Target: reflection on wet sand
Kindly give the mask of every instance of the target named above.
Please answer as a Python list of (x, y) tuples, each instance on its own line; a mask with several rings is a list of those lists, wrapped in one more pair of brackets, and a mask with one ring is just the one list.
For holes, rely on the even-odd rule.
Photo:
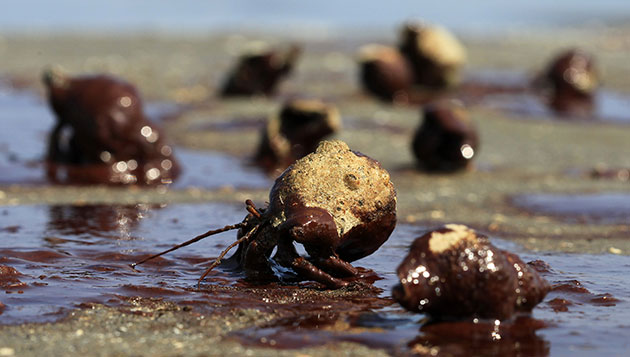
[[(138, 204), (125, 206), (113, 205), (55, 205), (49, 206), (49, 220), (47, 226), (47, 232), (54, 234), (59, 234), (65, 236), (76, 236), (80, 238), (84, 237), (89, 239), (93, 237), (98, 237), (114, 239), (124, 239), (125, 233), (135, 230), (146, 211), (158, 209), (160, 205), (143, 205)], [(45, 237), (50, 243), (51, 237)]]
[(537, 330), (550, 327), (543, 321), (526, 316), (520, 316), (509, 322), (491, 321), (463, 322), (445, 322), (424, 325), (420, 330), (421, 334), (408, 344), (411, 351), (422, 354), (428, 352), (429, 356), (436, 351), (441, 354), (457, 356), (464, 356), (473, 351), (479, 355), (512, 356), (548, 356), (550, 352), (550, 342), (536, 334)]
[[(545, 301), (535, 308), (531, 317), (518, 315), (515, 319), (502, 322), (497, 326), (493, 320), (429, 323), (420, 316), (408, 313), (392, 302), (389, 293), (398, 280), (393, 271), (411, 242), (424, 228), (400, 224), (389, 239), (376, 253), (358, 261), (356, 265), (372, 269), (381, 279), (374, 282), (374, 288), (321, 291), (315, 283), (253, 285), (220, 268), (214, 271), (199, 289), (195, 286), (199, 275), (227, 245), (235, 240), (235, 232), (226, 232), (148, 263), (135, 273), (128, 265), (149, 253), (168, 248), (202, 230), (220, 227), (243, 218), (242, 207), (220, 204), (162, 206), (17, 206), (4, 208), (0, 227), (11, 240), (0, 249), (0, 282), (5, 293), (0, 296), (0, 315), (3, 323), (56, 320), (81, 303), (100, 303), (123, 308), (134, 297), (163, 298), (191, 307), (200, 313), (219, 313), (241, 308), (251, 308), (274, 312), (278, 317), (262, 326), (240, 331), (232, 335), (244, 344), (254, 344), (277, 348), (324, 344), (334, 341), (351, 341), (403, 354), (437, 350), (462, 355), (474, 348), (490, 353), (545, 356), (557, 346), (563, 349), (588, 343), (606, 350), (607, 345), (625, 343), (624, 333), (617, 328), (627, 320), (625, 297), (630, 283), (623, 267), (630, 264), (629, 258), (621, 256), (547, 254), (543, 258), (549, 265), (539, 261), (533, 264), (554, 287)], [(497, 239), (491, 240), (503, 250), (510, 244)], [(525, 261), (534, 257), (530, 252), (518, 252)], [(558, 309), (558, 301), (564, 301), (565, 309)], [(464, 331), (468, 337), (463, 339), (456, 331)], [(583, 331), (578, 335), (570, 334), (572, 330)]]

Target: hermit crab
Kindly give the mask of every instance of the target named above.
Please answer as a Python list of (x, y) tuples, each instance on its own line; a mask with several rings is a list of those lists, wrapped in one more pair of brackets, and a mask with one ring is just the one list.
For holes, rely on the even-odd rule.
[[(343, 141), (322, 141), (314, 152), (297, 161), (276, 179), (269, 196), (269, 205), (265, 208), (257, 209), (251, 201), (246, 201), (248, 214), (241, 223), (208, 232), (159, 254), (154, 255), (132, 265), (134, 267), (148, 260), (192, 243), (216, 233), (232, 229), (239, 229), (236, 241), (226, 248), (200, 278), (200, 283), (210, 271), (219, 264), (228, 251), (238, 245), (238, 250), (229, 259), (253, 281), (264, 281), (275, 278), (273, 267), (278, 265), (291, 270), (301, 279), (319, 282), (330, 288), (338, 288), (350, 284), (345, 278), (360, 277), (360, 272), (349, 263), (373, 253), (388, 239), (396, 224), (396, 194), (388, 173), (374, 160), (360, 153), (352, 151)], [(301, 256), (296, 249), (295, 243), (302, 244), (308, 256)]]
[(56, 68), (46, 69), (43, 75), (43, 81), (47, 90), (49, 103), (58, 120), (50, 135), (47, 159), (49, 178), (54, 181), (67, 180), (73, 183), (148, 184), (170, 183), (180, 172), (179, 165), (173, 155), (171, 146), (167, 144), (163, 133), (149, 121), (144, 113), (141, 98), (134, 86), (122, 80), (106, 75), (71, 77)]

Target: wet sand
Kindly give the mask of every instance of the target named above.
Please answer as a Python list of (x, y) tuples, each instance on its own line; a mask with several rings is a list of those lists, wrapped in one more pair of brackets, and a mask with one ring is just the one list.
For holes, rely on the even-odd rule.
[[(242, 166), (255, 150), (262, 119), (277, 110), (285, 98), (300, 95), (323, 97), (338, 104), (346, 129), (337, 136), (353, 148), (379, 160), (391, 174), (398, 193), (398, 215), (402, 230), (395, 242), (400, 257), (406, 242), (427, 227), (454, 222), (467, 224), (505, 242), (529, 260), (543, 259), (560, 271), (547, 277), (554, 283), (576, 279), (590, 285), (592, 296), (576, 298), (562, 291), (553, 293), (542, 303), (537, 318), (562, 327), (539, 333), (544, 336), (538, 355), (573, 350), (586, 354), (590, 347), (566, 336), (592, 322), (571, 316), (586, 312), (590, 320), (625, 309), (624, 288), (607, 286), (607, 278), (567, 262), (575, 258), (586, 266), (591, 259), (599, 269), (605, 269), (607, 260), (627, 268), (630, 251), (630, 214), (624, 205), (612, 216), (596, 200), (628, 193), (628, 180), (621, 177), (592, 178), (591, 171), (598, 167), (630, 168), (630, 123), (558, 120), (541, 113), (534, 117), (475, 104), (470, 113), (480, 129), (481, 149), (474, 171), (453, 175), (430, 175), (416, 172), (409, 148), (412, 134), (420, 121), (418, 108), (381, 104), (361, 94), (356, 82), (355, 50), (366, 42), (391, 42), (394, 38), (338, 40), (334, 37), (308, 41), (296, 74), (285, 83), (276, 99), (220, 100), (213, 95), (243, 43), (258, 36), (168, 38), (141, 36), (122, 38), (64, 36), (60, 37), (14, 36), (0, 40), (1, 72), (15, 89), (42, 93), (38, 77), (43, 65), (60, 64), (73, 73), (108, 71), (136, 83), (148, 102), (179, 104), (184, 114), (161, 122), (176, 145), (183, 148), (220, 153)], [(238, 293), (267, 295), (250, 309), (230, 306), (218, 298), (211, 305), (186, 303), (198, 268), (185, 267), (182, 262), (167, 263), (170, 281), (185, 298), (127, 290), (113, 300), (88, 298), (83, 306), (52, 304), (63, 309), (41, 321), (31, 315), (0, 328), (0, 355), (82, 355), (87, 351), (101, 355), (196, 355), (254, 354), (259, 355), (327, 355), (341, 353), (349, 355), (406, 354), (412, 351), (391, 342), (369, 346), (366, 336), (382, 333), (389, 342), (395, 332), (412, 341), (420, 326), (414, 318), (389, 306), (387, 284), (380, 285), (382, 292), (357, 291), (324, 292), (305, 285), (294, 291), (319, 303), (314, 312), (356, 297), (359, 311), (386, 311), (375, 326), (353, 320), (362, 315), (352, 310), (331, 318), (327, 323), (332, 334), (318, 335), (321, 343), (305, 349), (275, 350), (269, 343), (283, 321), (296, 321), (283, 289), (256, 290), (240, 287), (230, 293), (210, 284), (208, 297), (229, 296)], [(183, 239), (242, 216), (238, 208), (247, 197), (262, 205), (268, 194), (264, 179), (254, 178), (251, 186), (226, 180), (224, 184), (206, 185), (198, 178), (185, 185), (168, 189), (85, 187), (65, 187), (4, 181), (0, 191), (0, 228), (6, 243), (14, 230), (42, 237), (37, 227), (52, 220), (46, 214), (39, 220), (19, 222), (16, 217), (32, 217), (31, 208), (65, 205), (111, 204), (167, 204), (167, 208), (194, 203), (211, 204), (197, 212), (188, 208), (180, 211), (193, 218), (189, 226), (173, 229), (172, 239)], [(624, 59), (630, 45), (627, 27), (605, 28), (601, 27), (553, 33), (508, 34), (494, 38), (464, 38), (471, 59), (467, 71), (472, 76), (483, 71), (532, 74), (558, 50), (577, 45), (597, 54), (606, 88), (622, 96), (630, 92), (630, 71)], [(529, 195), (587, 195), (585, 210), (537, 210)], [(172, 237), (150, 230), (142, 236), (143, 246), (130, 246), (122, 261), (151, 250), (153, 236), (160, 235), (156, 249), (164, 249)], [(18, 260), (15, 249), (0, 264), (16, 265), (28, 287), (37, 291), (32, 264)], [(219, 253), (210, 241), (205, 248), (195, 249), (196, 255), (183, 252), (180, 259), (200, 264)], [(608, 293), (621, 302), (588, 310), (586, 301)], [(19, 293), (20, 287), (10, 287), (0, 300), (6, 307), (0, 323), (12, 316), (8, 297)], [(401, 331), (387, 328), (387, 320), (399, 314), (410, 327)], [(628, 347), (621, 332), (606, 351), (616, 355)], [(386, 269), (367, 259), (356, 264), (385, 274)], [(574, 315), (556, 315), (555, 306), (564, 306)], [(291, 335), (291, 347), (307, 346), (304, 341)], [(625, 324), (614, 318), (610, 328), (622, 331)], [(159, 264), (151, 269), (153, 279), (164, 273)], [(119, 234), (115, 223), (113, 231), (101, 227), (94, 232)], [(50, 116), (43, 121), (41, 132), (45, 132), (52, 123)], [(621, 277), (624, 271), (610, 267), (612, 276)], [(122, 270), (107, 256), (105, 265)], [(230, 125), (236, 117), (240, 124), (236, 130)], [(576, 308), (568, 305), (553, 299), (572, 301)], [(144, 282), (143, 287), (158, 285), (156, 281)], [(27, 158), (37, 159), (37, 154), (24, 153)], [(433, 352), (418, 347), (419, 354)], [(606, 352), (600, 343), (594, 350)], [(7, 243), (2, 248), (16, 248)]]

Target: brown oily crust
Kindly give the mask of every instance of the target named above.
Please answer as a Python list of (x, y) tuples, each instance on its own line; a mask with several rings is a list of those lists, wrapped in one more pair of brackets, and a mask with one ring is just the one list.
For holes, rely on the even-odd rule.
[(339, 130), (341, 126), (341, 120), (339, 112), (335, 106), (318, 100), (300, 99), (295, 99), (287, 102), (279, 113), (271, 116), (262, 131), (259, 145), (254, 158), (255, 163), (270, 172), (276, 169), (284, 169), (295, 161), (316, 150), (318, 143), (327, 136)]
[(571, 49), (559, 54), (551, 61), (542, 77), (538, 79), (542, 85), (548, 98), (548, 105), (555, 111), (560, 114), (568, 114), (574, 116), (583, 116), (588, 117), (593, 112), (595, 103), (595, 94), (599, 85), (599, 78), (595, 65), (595, 61), (591, 55), (578, 49)]
[(591, 55), (578, 49), (571, 49), (559, 54), (550, 62), (545, 75), (546, 79), (553, 88), (557, 95), (569, 94), (563, 92), (571, 92), (574, 94), (581, 94), (585, 96), (593, 95), (598, 86), (599, 82), (594, 59)]
[(425, 107), (423, 111), (423, 122), (416, 132), (412, 144), (412, 150), (420, 168), (426, 171), (449, 172), (470, 168), (479, 148), (479, 140), (476, 128), (463, 106), (458, 101), (439, 101)]
[[(374, 253), (390, 236), (396, 224), (396, 200), (390, 200), (385, 206), (381, 207), (375, 212), (359, 212), (353, 210), (363, 223), (353, 228), (345, 234), (342, 238), (337, 251), (340, 258), (347, 261), (354, 261)], [(364, 237), (371, 237), (369, 240)]]
[(502, 251), (509, 263), (513, 266), (517, 273), (518, 286), (516, 291), (517, 293), (517, 310), (526, 311), (530, 311), (541, 301), (541, 297), (543, 297), (550, 291), (551, 287), (547, 281), (539, 275), (532, 265), (523, 262), (516, 254), (503, 250)]
[[(172, 147), (166, 143), (163, 132), (149, 121), (143, 112), (142, 101), (134, 86), (122, 80), (104, 75), (76, 77), (72, 78), (55, 70), (47, 70), (44, 75), (44, 82), (47, 87), (49, 102), (57, 117), (57, 123), (50, 135), (47, 161), (49, 177), (53, 180), (66, 176), (70, 183), (148, 184), (169, 181), (177, 177), (180, 171), (179, 164), (172, 154)], [(67, 129), (71, 129), (71, 136), (66, 144), (61, 133)]]
[(22, 274), (12, 267), (5, 265), (0, 265), (0, 288), (8, 288), (14, 286), (20, 286), (25, 285), (18, 279)]
[(281, 80), (289, 75), (296, 63), (301, 51), (300, 48), (294, 45), (284, 51), (276, 49), (270, 49), (259, 51), (255, 53), (245, 54), (239, 59), (237, 64), (226, 80), (220, 94), (225, 97), (236, 96), (242, 96), (263, 95), (270, 96), (274, 94)]
[(412, 90), (414, 74), (409, 61), (395, 48), (378, 45), (366, 45), (360, 49), (360, 80), (366, 90), (384, 101), (395, 101), (405, 96), (409, 96), (409, 92)]
[(397, 269), (400, 284), (393, 288), (393, 296), (402, 306), (411, 311), (425, 313), (436, 319), (446, 319), (472, 317), (500, 319), (506, 319), (513, 315), (515, 311), (529, 311), (544, 298), (549, 289), (548, 283), (512, 253), (507, 253), (493, 246), (486, 237), (465, 226), (459, 225), (448, 225), (427, 233), (413, 242), (409, 254)]

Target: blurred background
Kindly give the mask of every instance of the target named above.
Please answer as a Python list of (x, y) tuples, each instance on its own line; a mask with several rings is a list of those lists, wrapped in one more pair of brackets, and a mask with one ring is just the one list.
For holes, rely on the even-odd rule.
[[(630, 256), (630, 131), (630, 0), (430, 1), (407, 0), (371, 3), (363, 0), (273, 1), (125, 0), (0, 0), (0, 241), (0, 264), (6, 256), (29, 289), (14, 295), (0, 294), (0, 313), (5, 322), (55, 318), (41, 313), (74, 308), (86, 298), (111, 302), (111, 295), (136, 296), (139, 285), (160, 286), (165, 282), (178, 293), (157, 292), (157, 297), (190, 299), (203, 264), (219, 254), (233, 235), (172, 255), (173, 275), (120, 273), (141, 254), (169, 246), (177, 239), (196, 235), (208, 228), (241, 221), (245, 198), (263, 206), (277, 172), (253, 165), (269, 138), (277, 137), (284, 105), (297, 97), (322, 100), (325, 123), (337, 131), (330, 136), (344, 141), (353, 149), (379, 160), (397, 186), (399, 227), (381, 252), (360, 263), (386, 278), (377, 284), (387, 297), (395, 281), (395, 260), (404, 255), (411, 240), (423, 229), (457, 221), (489, 234), (493, 240), (531, 260), (540, 258), (551, 265), (547, 278), (565, 289), (551, 294), (534, 316), (552, 324), (528, 341), (506, 341), (507, 355), (612, 355), (623, 355), (628, 350), (627, 325), (629, 318), (628, 297)], [(117, 158), (104, 148), (94, 161), (107, 170), (155, 172), (154, 162), (167, 172), (180, 162), (183, 174), (169, 187), (62, 185), (65, 170), (51, 180), (46, 177), (61, 160), (47, 167), (52, 138), (66, 141), (70, 159), (73, 145), (46, 101), (48, 93), (64, 93), (71, 78), (97, 74), (108, 76), (103, 83), (114, 86), (119, 78), (136, 86), (152, 125), (139, 119), (135, 138), (152, 149), (145, 166), (139, 158)], [(460, 172), (423, 172), (412, 144), (424, 127), (426, 102), (448, 94), (464, 102), (468, 114), (453, 108), (459, 127), (476, 124), (481, 150), (468, 143), (452, 145), (467, 161), (474, 154), (474, 166), (462, 166)], [(442, 26), (455, 34), (434, 36), (447, 42), (413, 68), (407, 66), (411, 56), (401, 50), (407, 21), (415, 19)], [(555, 57), (575, 48), (594, 57), (576, 56), (558, 71), (557, 82), (581, 85), (582, 117), (550, 107), (565, 103), (542, 78), (551, 77)], [(73, 355), (62, 348), (74, 348), (65, 335), (51, 340), (59, 325), (45, 325), (42, 340), (33, 340), (31, 332), (18, 338), (0, 332), (0, 357), (5, 343), (18, 355), (39, 345), (59, 349), (45, 355)], [(267, 82), (250, 73), (274, 74), (278, 89), (227, 98), (229, 84), (249, 75), (254, 84)], [(451, 67), (461, 70), (461, 81), (448, 90), (431, 88), (414, 76), (434, 60), (440, 78), (449, 78)], [(137, 351), (135, 335), (118, 333), (107, 348)], [(126, 88), (109, 102), (115, 108), (128, 108), (134, 97)], [(369, 60), (382, 61), (372, 72), (394, 73), (381, 82), (366, 79)], [(83, 339), (98, 334), (104, 324), (97, 320), (80, 330)], [(420, 332), (416, 315), (404, 327), (409, 339)], [(390, 49), (368, 58), (363, 50), (368, 43)], [(186, 339), (182, 345), (194, 353), (206, 345)], [(139, 342), (147, 355), (163, 345)], [(378, 99), (371, 87), (393, 88)], [(529, 345), (540, 348), (536, 354), (519, 351)], [(39, 256), (58, 257), (38, 265)], [(290, 77), (284, 68), (297, 59)], [(392, 314), (389, 325), (403, 321)], [(102, 290), (90, 289), (97, 278)], [(63, 278), (41, 281), (45, 275)], [(168, 137), (168, 146), (155, 140)], [(119, 179), (110, 183), (136, 183)]]
[(0, 13), (0, 32), (68, 32), (72, 31), (117, 32), (132, 31), (137, 32), (200, 33), (219, 30), (236, 30), (243, 31), (263, 28), (269, 31), (292, 32), (299, 31), (305, 34), (318, 35), (325, 34), (334, 29), (351, 29), (359, 33), (372, 30), (389, 29), (410, 18), (421, 18), (434, 23), (439, 23), (455, 31), (471, 31), (484, 33), (517, 29), (562, 26), (577, 26), (626, 20), (630, 12), (630, 0), (563, 0), (553, 1), (537, 0), (517, 2), (490, 0), (475, 2), (465, 2), (453, 0), (435, 1), (391, 1), (386, 3), (370, 4), (358, 0), (302, 2), (283, 0), (264, 1), (246, 0), (202, 2), (193, 0), (183, 0), (179, 2), (139, 0), (134, 1), (118, 0), (99, 2), (72, 0), (49, 1), (43, 0), (22, 0), (18, 1), (0, 1), (3, 9)]

